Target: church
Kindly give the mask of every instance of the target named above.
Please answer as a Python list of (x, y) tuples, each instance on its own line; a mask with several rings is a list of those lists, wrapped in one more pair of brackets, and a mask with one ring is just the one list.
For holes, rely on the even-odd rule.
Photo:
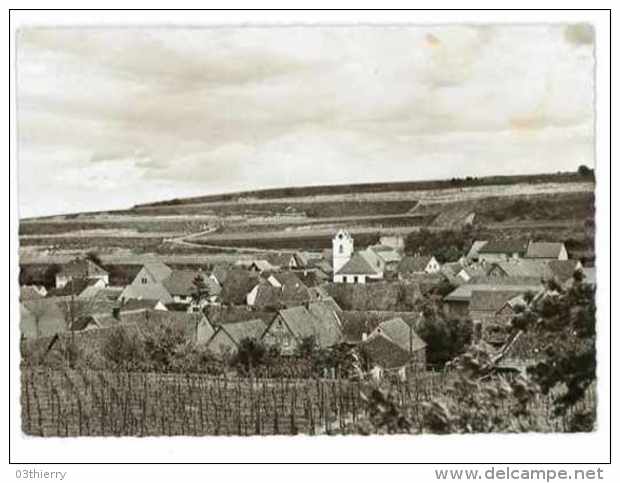
[(393, 268), (397, 265), (401, 258), (400, 254), (391, 247), (380, 245), (371, 246), (361, 251), (354, 251), (354, 241), (350, 233), (342, 229), (337, 232), (332, 241), (333, 273), (333, 282), (338, 283), (365, 284), (371, 280), (383, 280), (385, 271)]

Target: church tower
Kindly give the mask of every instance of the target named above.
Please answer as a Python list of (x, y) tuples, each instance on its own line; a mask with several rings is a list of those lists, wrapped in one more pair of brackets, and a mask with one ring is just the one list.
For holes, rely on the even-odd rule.
[(336, 273), (349, 261), (353, 254), (354, 250), (354, 240), (347, 231), (340, 229), (332, 240), (333, 264), (333, 272)]

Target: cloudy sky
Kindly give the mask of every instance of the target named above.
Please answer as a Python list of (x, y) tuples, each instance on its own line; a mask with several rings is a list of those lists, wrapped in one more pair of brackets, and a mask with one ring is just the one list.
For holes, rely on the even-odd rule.
[(141, 202), (251, 188), (334, 183), (429, 179), (473, 175), (549, 172), (575, 169), (582, 162), (593, 166), (593, 31), (586, 26), (542, 26), (312, 27), (180, 29), (153, 28), (21, 29), (18, 36), (18, 111), (20, 215), (27, 216), (128, 207)]

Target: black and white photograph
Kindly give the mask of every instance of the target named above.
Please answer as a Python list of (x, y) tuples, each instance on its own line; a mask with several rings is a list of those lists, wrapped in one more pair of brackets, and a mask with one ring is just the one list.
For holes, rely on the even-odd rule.
[(17, 245), (19, 301), (14, 350), (19, 353), (19, 426), (26, 440), (161, 439), (192, 437), (199, 441), (284, 437), (291, 447), (304, 438), (339, 436), (342, 445), (361, 437), (415, 441), (433, 434), (449, 439), (467, 435), (585, 434), (601, 431), (599, 377), (600, 324), (597, 287), (609, 292), (609, 280), (600, 278), (597, 184), (609, 182), (609, 160), (597, 158), (596, 65), (597, 27), (576, 17), (572, 22), (470, 22), (165, 25), (62, 22), (60, 26), (20, 24), (14, 37), (18, 223)]

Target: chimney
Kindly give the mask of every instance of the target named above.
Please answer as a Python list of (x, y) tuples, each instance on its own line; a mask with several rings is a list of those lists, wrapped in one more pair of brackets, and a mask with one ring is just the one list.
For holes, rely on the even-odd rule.
[(366, 341), (367, 339), (367, 334), (368, 333), (364, 332), (362, 334), (362, 341)]

